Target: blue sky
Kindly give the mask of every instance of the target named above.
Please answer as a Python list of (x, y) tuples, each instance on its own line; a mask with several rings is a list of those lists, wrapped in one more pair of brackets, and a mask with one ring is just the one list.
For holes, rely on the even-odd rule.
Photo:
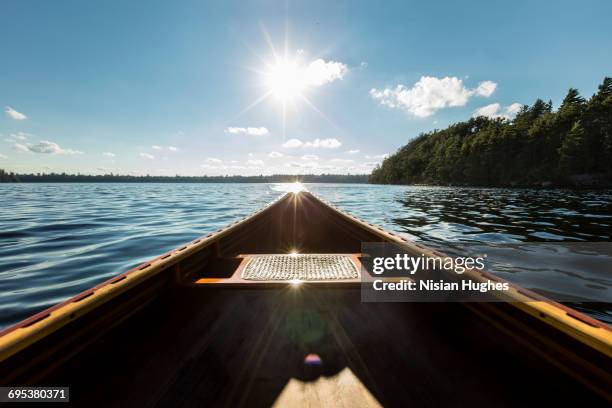
[(125, 173), (171, 175), (301, 173), (363, 173), (418, 134), (469, 118), (476, 113), (511, 117), (518, 104), (529, 104), (539, 97), (559, 103), (569, 87), (577, 87), (583, 95), (591, 96), (605, 75), (612, 75), (612, 27), (607, 19), (612, 12), (612, 1), (465, 2), (277, 1), (232, 2), (170, 1), (20, 1), (3, 2), (0, 18), (0, 107), (0, 168), (21, 172)]

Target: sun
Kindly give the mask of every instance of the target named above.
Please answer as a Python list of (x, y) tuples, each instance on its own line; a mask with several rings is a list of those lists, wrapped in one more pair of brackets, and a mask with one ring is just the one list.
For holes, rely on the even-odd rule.
[[(257, 98), (240, 111), (236, 117), (239, 117), (267, 100), (274, 100), (274, 107), (280, 111), (282, 120), (282, 136), (284, 141), (286, 134), (286, 127), (289, 111), (298, 112), (302, 105), (306, 105), (335, 127), (337, 127), (309, 98), (310, 92), (323, 84), (342, 77), (343, 72), (330, 74), (325, 61), (319, 57), (306, 61), (308, 54), (302, 49), (296, 49), (294, 53), (290, 49), (287, 31), (285, 35), (284, 46), (280, 54), (275, 46), (266, 29), (262, 25), (262, 31), (272, 53), (269, 58), (254, 53), (262, 64), (258, 67), (247, 67), (246, 69), (257, 74), (260, 79), (257, 84), (265, 90)], [(342, 63), (330, 63), (342, 65), (341, 69), (346, 70)]]
[(279, 100), (284, 103), (294, 101), (297, 97), (302, 97), (307, 85), (303, 67), (296, 61), (292, 61), (286, 57), (277, 58), (274, 64), (269, 66), (268, 71), (264, 72), (264, 82), (270, 94)]

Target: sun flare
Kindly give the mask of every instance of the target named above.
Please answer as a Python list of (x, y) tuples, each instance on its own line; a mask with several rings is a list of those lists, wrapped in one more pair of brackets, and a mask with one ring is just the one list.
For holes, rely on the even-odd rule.
[(282, 120), (282, 136), (285, 141), (287, 120), (290, 112), (298, 112), (303, 105), (311, 109), (335, 127), (339, 128), (309, 99), (309, 94), (320, 87), (338, 80), (341, 80), (348, 71), (347, 65), (341, 62), (330, 60), (325, 60), (319, 55), (311, 55), (303, 49), (291, 50), (286, 32), (282, 51), (276, 48), (266, 29), (262, 25), (262, 32), (270, 48), (271, 54), (269, 58), (255, 53), (262, 65), (258, 67), (246, 68), (261, 77), (258, 85), (263, 88), (263, 92), (253, 101), (238, 113), (237, 118), (266, 101), (272, 100), (276, 103), (269, 105), (279, 110)]
[(307, 85), (304, 70), (296, 61), (292, 61), (286, 58), (280, 58), (270, 67), (269, 71), (265, 72), (265, 83), (270, 93), (282, 102), (287, 102), (292, 101), (301, 96)]

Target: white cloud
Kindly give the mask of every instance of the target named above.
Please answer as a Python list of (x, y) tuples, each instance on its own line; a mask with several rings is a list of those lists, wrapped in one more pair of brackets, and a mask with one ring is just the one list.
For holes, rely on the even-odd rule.
[(335, 138), (318, 139), (318, 138), (311, 141), (302, 142), (301, 140), (293, 138), (286, 141), (282, 146), (286, 148), (301, 148), (299, 147), (308, 148), (313, 148), (334, 149), (339, 147), (343, 144)]
[(273, 151), (268, 154), (268, 156), (271, 158), (279, 158), (283, 156), (283, 154), (279, 152)]
[(6, 155), (0, 154), (0, 159), (7, 159), (8, 157)]
[(307, 142), (303, 145), (306, 147), (320, 148), (329, 149), (334, 149), (339, 147), (342, 145), (341, 142), (334, 138), (320, 139), (319, 140), (318, 138), (311, 142)]
[(490, 81), (485, 81), (480, 83), (479, 84), (477, 88), (476, 87), (475, 93), (480, 96), (489, 97), (493, 94), (497, 87), (497, 83)]
[(247, 161), (247, 164), (251, 166), (257, 166), (259, 167), (264, 165), (264, 161), (263, 160), (255, 159), (251, 159)]
[(27, 146), (22, 144), (16, 143), (12, 146), (16, 149), (15, 150), (23, 152), (28, 152), (29, 150)]
[(320, 58), (311, 62), (304, 70), (304, 80), (306, 84), (313, 86), (320, 86), (343, 78), (348, 71), (347, 65), (340, 62), (328, 61), (327, 62)]
[(368, 63), (366, 61), (362, 61), (360, 64), (360, 68), (363, 69), (367, 68), (368, 67)]
[(83, 152), (77, 150), (61, 148), (57, 143), (49, 141), (44, 140), (37, 143), (31, 144), (23, 144), (15, 143), (14, 148), (19, 151), (26, 152), (45, 154), (60, 154), (69, 155), (82, 154)]
[(178, 151), (179, 149), (177, 147), (173, 146), (168, 146), (168, 150), (174, 152)]
[(474, 112), (473, 117), (483, 116), (492, 118), (497, 117), (499, 117), (498, 113), (501, 107), (502, 106), (498, 103), (494, 103), (479, 108)]
[(286, 163), (286, 166), (290, 167), (305, 168), (315, 168), (317, 167), (317, 163), (315, 162), (289, 162), (291, 163)]
[(18, 140), (22, 140), (20, 141), (27, 140), (29, 136), (31, 136), (30, 134), (23, 132), (18, 132), (9, 135), (9, 139)]
[(491, 81), (481, 82), (476, 89), (469, 89), (464, 85), (462, 80), (456, 77), (446, 77), (442, 78), (423, 76), (410, 88), (400, 84), (393, 88), (387, 88), (380, 90), (374, 88), (370, 90), (371, 97), (383, 105), (391, 108), (402, 109), (417, 117), (429, 117), (439, 110), (448, 107), (464, 106), (473, 95), (489, 97), (494, 91), (497, 85)]
[(519, 103), (514, 103), (508, 106), (503, 107), (498, 103), (494, 103), (479, 108), (475, 110), (472, 116), (475, 117), (482, 116), (494, 119), (500, 118), (507, 119), (511, 119), (519, 112), (523, 105)]
[(217, 158), (211, 157), (210, 157), (205, 160), (208, 163), (216, 163), (214, 164), (222, 163), (222, 160)]
[(508, 115), (514, 116), (521, 110), (524, 105), (519, 103), (513, 103), (505, 108)]
[(106, 157), (111, 157), (109, 158), (115, 157), (115, 154), (111, 152), (103, 152), (102, 155)]
[(304, 155), (300, 158), (303, 160), (319, 160), (319, 156), (315, 155)]
[(158, 145), (154, 145), (150, 147), (153, 149), (156, 150), (160, 151), (158, 150), (162, 150), (162, 147)]
[(356, 149), (354, 150), (349, 150), (345, 153), (352, 154), (356, 154), (360, 152), (360, 150)]
[(354, 161), (351, 159), (347, 159), (333, 158), (335, 159), (331, 159), (330, 162), (335, 163), (342, 164), (346, 164), (351, 163)]
[(234, 134), (241, 134), (253, 136), (264, 136), (269, 134), (269, 130), (265, 127), (228, 127), (226, 130), (227, 133)]
[(6, 115), (15, 120), (23, 120), (28, 119), (26, 115), (22, 113), (17, 111), (8, 105), (5, 110)]
[(148, 153), (141, 152), (140, 154), (139, 154), (141, 158), (149, 160), (152, 160), (156, 157)]
[(366, 158), (369, 159), (383, 160), (390, 156), (386, 152), (385, 154), (373, 155), (372, 156), (366, 155)]
[(282, 147), (287, 148), (298, 148), (302, 146), (303, 144), (303, 142), (298, 139), (292, 138), (283, 143)]

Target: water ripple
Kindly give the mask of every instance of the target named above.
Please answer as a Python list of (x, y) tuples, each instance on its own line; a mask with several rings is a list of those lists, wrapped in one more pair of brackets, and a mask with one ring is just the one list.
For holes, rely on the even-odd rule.
[[(245, 216), (282, 194), (286, 186), (262, 184), (110, 184), (0, 184), (0, 327), (13, 323), (190, 240), (213, 231), (232, 221)], [(430, 245), (446, 249), (458, 243), (498, 243), (575, 241), (610, 241), (612, 221), (612, 192), (590, 192), (487, 189), (317, 184), (307, 188), (361, 218)], [(610, 281), (596, 276), (581, 277), (554, 271), (545, 274), (522, 270), (499, 271), (507, 278), (546, 292), (562, 273), (565, 280), (592, 291), (610, 290)], [(578, 304), (576, 306), (600, 319), (612, 321), (612, 311), (600, 305)]]

